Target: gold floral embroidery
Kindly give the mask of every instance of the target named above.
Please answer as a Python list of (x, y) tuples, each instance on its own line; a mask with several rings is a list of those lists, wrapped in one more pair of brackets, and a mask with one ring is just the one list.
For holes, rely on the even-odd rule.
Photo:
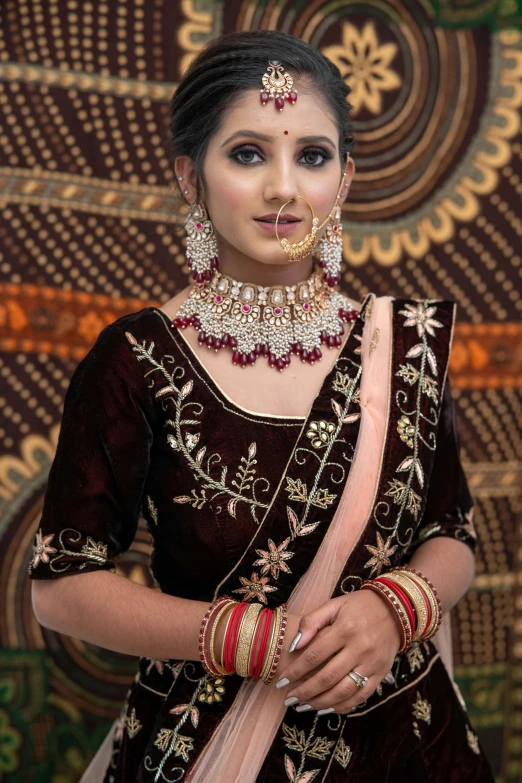
[(336, 742), (328, 740), (326, 737), (316, 737), (313, 743), (307, 751), (307, 755), (320, 760), (324, 760), (330, 755), (331, 749)]
[(158, 733), (156, 738), (154, 742), (154, 745), (163, 751), (166, 751), (170, 742), (171, 738), (174, 733), (174, 730), (162, 728)]
[(303, 730), (298, 730), (296, 726), (291, 727), (284, 723), (282, 725), (285, 747), (291, 750), (301, 751), (304, 749), (306, 740), (305, 733)]
[(290, 493), (289, 498), (291, 500), (298, 500), (296, 501), (306, 502), (308, 497), (308, 493), (306, 485), (299, 479), (295, 480), (289, 477), (286, 477), (287, 486), (286, 487), (286, 491)]
[(155, 505), (151, 497), (147, 495), (147, 506), (151, 517), (155, 525), (158, 523), (158, 513)]
[(406, 653), (411, 672), (413, 673), (416, 669), (421, 669), (421, 665), (424, 661), (424, 657), (422, 653), (421, 647), (417, 644), (413, 644)]
[(345, 742), (341, 736), (334, 752), (334, 759), (338, 761), (345, 770), (353, 755), (351, 748)]
[(107, 552), (108, 548), (107, 545), (102, 542), (96, 542), (89, 536), (87, 536), (86, 544), (83, 545), (81, 549), (82, 554), (86, 555), (93, 559), (98, 559), (103, 562), (107, 559)]
[(311, 422), (306, 435), (311, 441), (313, 447), (318, 449), (323, 448), (329, 444), (332, 438), (332, 436), (335, 430), (335, 426), (333, 423), (322, 420), (320, 421), (315, 421)]
[(397, 549), (397, 546), (391, 546), (391, 538), (388, 538), (385, 543), (379, 532), (376, 533), (377, 541), (377, 546), (365, 545), (368, 550), (373, 556), (366, 562), (365, 567), (373, 566), (370, 575), (370, 579), (374, 573), (380, 574), (383, 567), (391, 565), (391, 557)]
[(224, 683), (224, 678), (217, 678), (211, 682), (207, 682), (204, 688), (198, 697), (199, 701), (211, 704), (215, 701), (218, 702), (222, 701), (222, 696), (225, 692)]
[(108, 546), (103, 542), (95, 542), (90, 535), (86, 537), (86, 542), (82, 544), (79, 551), (69, 548), (73, 545), (77, 545), (82, 539), (82, 533), (72, 528), (66, 528), (58, 534), (58, 548), (49, 546), (56, 534), (51, 534), (44, 537), (40, 528), (36, 536), (33, 559), (31, 563), (31, 568), (35, 568), (39, 562), (47, 563), (51, 571), (55, 573), (63, 573), (71, 568), (72, 562), (61, 563), (65, 556), (84, 561), (78, 566), (81, 571), (89, 564), (105, 565), (108, 561)]
[(412, 424), (408, 416), (404, 415), (398, 420), (397, 430), (401, 440), (407, 444), (410, 448), (413, 447), (413, 439), (415, 435), (415, 428)]
[(431, 722), (431, 706), (427, 700), (422, 698), (419, 691), (417, 691), (416, 700), (414, 704), (412, 709), (414, 717), (418, 720), (423, 720), (429, 725)]
[(380, 330), (379, 328), (375, 328), (369, 346), (369, 354), (371, 355), (376, 348), (377, 347), (380, 336)]
[[(416, 526), (410, 525), (406, 532), (399, 538), (399, 531), (404, 511), (408, 511), (417, 523), (422, 505), (422, 496), (412, 487), (415, 479), (422, 490), (425, 482), (424, 472), (420, 456), (420, 444), (434, 452), (436, 445), (436, 429), (440, 413), (432, 405), (426, 413), (422, 409), (422, 397), (426, 397), (438, 404), (438, 385), (435, 379), (438, 374), (437, 359), (427, 340), (427, 336), (435, 336), (437, 328), (443, 328), (443, 324), (435, 318), (437, 307), (430, 299), (406, 304), (399, 314), (405, 316), (404, 327), (414, 327), (421, 341), (411, 346), (405, 353), (405, 359), (419, 360), (419, 368), (411, 362), (400, 364), (396, 375), (412, 388), (410, 392), (400, 389), (394, 397), (400, 414), (397, 425), (397, 432), (400, 439), (413, 452), (400, 462), (395, 472), (407, 473), (404, 481), (395, 478), (388, 482), (388, 489), (384, 493), (384, 497), (391, 497), (398, 508), (393, 515), (393, 523), (387, 526), (383, 520), (391, 513), (390, 505), (385, 499), (375, 505), (374, 516), (377, 526), (386, 531), (389, 547), (396, 541), (401, 548), (410, 547)], [(365, 566), (374, 568), (376, 564), (370, 560)], [(426, 374), (427, 367), (431, 372), (433, 378)]]
[(51, 547), (50, 544), (54, 537), (54, 534), (50, 534), (44, 537), (41, 529), (40, 528), (36, 534), (36, 540), (33, 549), (33, 558), (31, 564), (33, 568), (37, 567), (40, 561), (47, 564), (49, 563), (49, 555), (58, 552), (55, 548)]
[(475, 735), (468, 725), (466, 728), (467, 741), (470, 748), (475, 754), (480, 755), (480, 749), (477, 735)]
[(385, 495), (387, 496), (391, 496), (397, 504), (404, 507), (411, 512), (416, 521), (420, 508), (421, 500), (421, 496), (405, 484), (397, 479), (393, 479), (389, 484), (389, 488)]
[(332, 494), (326, 489), (319, 489), (311, 496), (310, 503), (313, 505), (323, 509), (326, 508), (334, 502), (337, 497), (337, 494)]
[(260, 559), (256, 560), (253, 564), (262, 566), (261, 570), (261, 574), (265, 574), (270, 570), (272, 577), (277, 580), (279, 577), (279, 571), (282, 570), (287, 573), (292, 573), (284, 561), (294, 557), (294, 552), (284, 552), (290, 541), (289, 537), (277, 546), (270, 537), (268, 540), (269, 551), (256, 549), (256, 553), (260, 555)]
[(420, 301), (416, 305), (406, 304), (404, 309), (399, 312), (407, 317), (404, 323), (404, 327), (415, 326), (419, 337), (423, 337), (426, 332), (432, 336), (435, 336), (434, 326), (441, 329), (443, 325), (432, 317), (438, 309), (434, 306), (428, 306), (427, 301)]
[(413, 729), (413, 733), (420, 739), (421, 739), (421, 735), (417, 721), (413, 721), (412, 725)]
[(231, 592), (244, 594), (243, 601), (248, 601), (254, 598), (258, 598), (262, 603), (267, 604), (266, 594), (274, 591), (278, 588), (268, 585), (269, 579), (265, 576), (261, 577), (255, 572), (253, 572), (249, 581), (246, 577), (239, 577), (243, 587), (235, 589)]
[(167, 385), (156, 392), (155, 397), (163, 399), (163, 406), (172, 405), (174, 409), (173, 418), (166, 420), (164, 425), (172, 428), (174, 432), (167, 432), (166, 441), (174, 451), (178, 452), (185, 458), (195, 479), (202, 487), (199, 495), (192, 489), (193, 499), (187, 495), (175, 496), (174, 503), (191, 503), (194, 508), (200, 509), (208, 502), (216, 501), (222, 497), (227, 499), (226, 507), (230, 515), (235, 518), (237, 503), (242, 502), (247, 504), (254, 522), (258, 523), (257, 515), (259, 511), (265, 511), (269, 506), (258, 498), (258, 491), (269, 494), (270, 484), (267, 479), (256, 475), (256, 444), (252, 443), (248, 448), (247, 456), (241, 456), (234, 478), (227, 482), (228, 467), (222, 464), (221, 456), (217, 453), (207, 454), (207, 447), (203, 445), (196, 451), (201, 439), (201, 432), (185, 431), (185, 427), (199, 427), (201, 423), (200, 416), (204, 409), (202, 404), (190, 398), (195, 386), (191, 379), (179, 388), (179, 381), (184, 375), (184, 368), (174, 367), (172, 373), (170, 363), (173, 357), (166, 357), (169, 361), (169, 371), (164, 365), (164, 359), (160, 362), (153, 356), (154, 342), (152, 341), (147, 349), (145, 340), (140, 344), (129, 331), (125, 335), (137, 357), (137, 361), (146, 361), (152, 368), (146, 374), (157, 373), (162, 381), (167, 381)]
[(126, 717), (125, 723), (125, 727), (130, 738), (134, 738), (142, 728), (142, 724), (136, 717), (136, 712), (134, 708), (132, 708), (130, 716)]
[[(357, 398), (361, 374), (361, 366), (353, 361), (341, 358), (335, 367), (341, 367), (347, 362), (356, 368), (356, 375), (354, 379), (348, 378), (347, 374), (338, 370), (332, 385), (346, 397), (341, 405), (336, 399), (331, 398), (331, 406), (336, 418), (336, 423), (324, 420), (312, 421), (309, 425), (306, 435), (312, 442), (312, 446), (319, 451), (320, 455), (304, 447), (297, 448), (293, 458), (300, 464), (296, 456), (302, 453), (312, 454), (320, 463), (315, 475), (313, 489), (309, 492), (305, 484), (299, 479), (286, 478), (286, 490), (290, 495), (289, 500), (296, 500), (306, 505), (299, 517), (292, 507), (287, 506), (287, 513), (290, 532), (290, 541), (294, 542), (299, 537), (308, 535), (316, 529), (320, 521), (307, 522), (310, 510), (314, 506), (322, 509), (326, 508), (336, 500), (337, 495), (324, 488), (318, 488), (325, 466), (338, 469), (342, 478), (334, 480), (337, 485), (346, 474), (344, 466), (339, 463), (329, 461), (333, 445), (339, 438), (343, 425), (356, 422), (360, 417), (360, 412), (350, 413), (350, 408)], [(266, 593), (273, 592), (278, 588), (268, 584), (268, 578), (253, 572), (250, 579), (239, 576), (242, 587), (232, 591), (245, 594), (244, 601), (257, 597), (263, 602), (267, 604)], [(343, 460), (351, 461), (349, 457), (343, 454)], [(256, 550), (258, 554), (270, 550)], [(291, 569), (280, 569), (292, 574)], [(283, 541), (284, 549), (290, 545)], [(275, 549), (282, 545), (274, 544)], [(253, 565), (260, 565), (259, 560)]]

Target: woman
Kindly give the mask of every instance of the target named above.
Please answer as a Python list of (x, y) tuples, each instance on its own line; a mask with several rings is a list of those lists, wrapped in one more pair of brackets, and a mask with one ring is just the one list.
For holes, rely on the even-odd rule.
[[(336, 68), (313, 48), (288, 34), (265, 32), (233, 35), (213, 42), (195, 60), (172, 99), (172, 130), (175, 173), (190, 209), (187, 248), (195, 283), (160, 308), (147, 307), (106, 327), (71, 379), (30, 572), (35, 612), (41, 624), (113, 650), (140, 656), (139, 671), (111, 735), (84, 779), (107, 781), (267, 781), (449, 782), (494, 780), (450, 677), (431, 636), (472, 582), (475, 544), (471, 500), (460, 463), (453, 401), (446, 376), (455, 314), (454, 303), (367, 296), (357, 303), (336, 291), (341, 262), (340, 211), (354, 173), (347, 87)], [(141, 511), (153, 537), (152, 571), (160, 591), (135, 584), (114, 574), (114, 560), (132, 544)], [(255, 615), (247, 638), (247, 617)]]

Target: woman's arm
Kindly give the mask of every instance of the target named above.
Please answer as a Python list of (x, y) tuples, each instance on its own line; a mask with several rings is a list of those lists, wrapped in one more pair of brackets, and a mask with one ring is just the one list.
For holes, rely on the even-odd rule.
[(209, 604), (204, 602), (174, 597), (151, 588), (137, 584), (129, 579), (107, 571), (98, 571), (52, 580), (35, 580), (32, 584), (32, 599), (35, 616), (42, 625), (53, 630), (117, 652), (138, 656), (165, 659), (169, 658), (199, 660), (198, 639), (200, 626)]
[(475, 573), (475, 558), (474, 554), (468, 545), (455, 539), (447, 537), (436, 537), (423, 543), (417, 549), (410, 560), (409, 565), (420, 572), (432, 582), (438, 592), (442, 605), (443, 612), (447, 612), (454, 607), (470, 587)]
[[(33, 607), (37, 620), (47, 628), (117, 652), (143, 657), (166, 659), (199, 660), (198, 642), (201, 623), (210, 603), (171, 596), (154, 589), (137, 584), (126, 578), (105, 570), (51, 580), (32, 581)], [(284, 650), (287, 651), (293, 637), (297, 632), (300, 616), (289, 614)], [(220, 622), (216, 632), (215, 648), (219, 651), (223, 636), (225, 624)]]

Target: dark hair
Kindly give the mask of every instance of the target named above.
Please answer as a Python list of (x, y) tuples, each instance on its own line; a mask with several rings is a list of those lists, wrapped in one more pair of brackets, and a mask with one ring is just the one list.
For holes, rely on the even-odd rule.
[(263, 30), (255, 32), (232, 33), (218, 38), (209, 43), (191, 64), (181, 81), (171, 101), (171, 147), (174, 159), (181, 155), (191, 156), (195, 164), (199, 191), (204, 160), (209, 140), (219, 129), (225, 111), (235, 97), (246, 89), (261, 88), (261, 77), (267, 69), (269, 60), (278, 60), (293, 77), (307, 79), (322, 97), (337, 121), (339, 132), (339, 147), (342, 161), (355, 146), (350, 115), (351, 106), (347, 100), (350, 90), (336, 66), (312, 46), (298, 38), (282, 32)]

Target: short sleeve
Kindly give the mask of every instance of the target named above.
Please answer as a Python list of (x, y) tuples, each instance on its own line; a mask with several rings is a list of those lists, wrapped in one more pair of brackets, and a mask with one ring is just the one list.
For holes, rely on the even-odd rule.
[(473, 519), (473, 501), (460, 459), (460, 446), (457, 428), (456, 411), (449, 381), (446, 377), (440, 415), (437, 430), (435, 457), (424, 511), (414, 539), (409, 550), (409, 555), (426, 540), (439, 536), (451, 537), (466, 544), (475, 552), (477, 540)]
[(32, 559), (29, 568), (29, 578), (47, 579), (98, 570), (114, 570), (114, 559), (130, 547), (135, 535), (141, 510), (144, 488), (149, 467), (154, 423), (154, 403), (123, 328), (115, 322), (104, 329), (91, 349), (74, 371), (65, 396), (63, 413), (56, 454), (52, 464), (44, 499), (40, 528), (36, 534)]

